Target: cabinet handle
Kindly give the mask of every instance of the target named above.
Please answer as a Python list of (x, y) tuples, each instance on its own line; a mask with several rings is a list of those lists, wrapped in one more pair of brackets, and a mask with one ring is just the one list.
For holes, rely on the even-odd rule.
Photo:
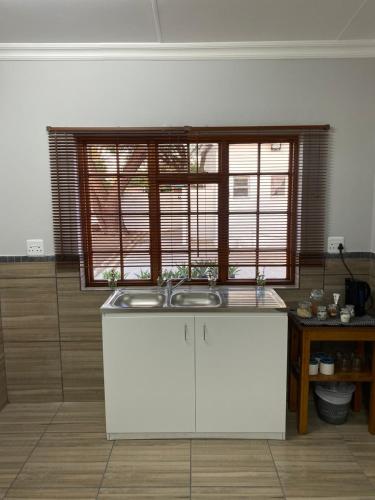
[(188, 329), (186, 324), (185, 323), (184, 330), (184, 334), (185, 342), (187, 342), (187, 331)]
[(203, 327), (203, 340), (206, 341), (206, 324), (204, 324)]

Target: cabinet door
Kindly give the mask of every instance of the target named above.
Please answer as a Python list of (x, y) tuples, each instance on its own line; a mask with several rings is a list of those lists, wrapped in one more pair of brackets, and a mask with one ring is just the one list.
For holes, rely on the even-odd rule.
[(194, 337), (194, 321), (193, 317), (152, 316), (122, 316), (106, 315), (103, 319), (103, 347), (106, 411), (107, 433), (190, 432), (195, 431)]
[(282, 313), (268, 314), (255, 313), (247, 316), (216, 316), (196, 318), (195, 329), (196, 337), (196, 432), (248, 432), (281, 433), (285, 432), (287, 350), (287, 315)]

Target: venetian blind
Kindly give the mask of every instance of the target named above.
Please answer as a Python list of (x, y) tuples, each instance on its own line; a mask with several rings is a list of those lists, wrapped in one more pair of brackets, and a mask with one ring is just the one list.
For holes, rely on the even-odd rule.
[(312, 265), (318, 263), (324, 252), (326, 178), (328, 154), (328, 126), (317, 127), (241, 128), (110, 129), (49, 129), (56, 256), (58, 261), (79, 260), (84, 270), (87, 285), (105, 285), (107, 269), (116, 269), (121, 283), (136, 284), (155, 283), (159, 275), (169, 279), (187, 276), (192, 280), (203, 280), (208, 273), (218, 276), (220, 282), (253, 283), (257, 273), (265, 274), (269, 283), (293, 283), (298, 262)]

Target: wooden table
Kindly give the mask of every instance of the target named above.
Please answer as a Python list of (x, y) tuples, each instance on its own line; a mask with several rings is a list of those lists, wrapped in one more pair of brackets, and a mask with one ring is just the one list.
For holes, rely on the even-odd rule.
[(360, 372), (339, 372), (329, 376), (320, 374), (313, 376), (309, 374), (309, 364), (311, 348), (311, 342), (318, 341), (359, 342), (359, 350), (363, 352), (363, 342), (372, 342), (372, 360), (375, 360), (375, 327), (349, 326), (304, 326), (294, 315), (289, 314), (289, 393), (288, 402), (290, 411), (298, 411), (297, 425), (299, 434), (306, 434), (308, 430), (308, 407), (309, 385), (311, 381), (325, 382), (330, 381), (340, 381), (353, 382), (357, 384), (354, 405), (354, 409), (359, 411), (361, 402), (361, 382), (370, 382), (370, 395), (368, 429), (371, 434), (375, 434), (375, 362), (371, 362), (372, 367)]

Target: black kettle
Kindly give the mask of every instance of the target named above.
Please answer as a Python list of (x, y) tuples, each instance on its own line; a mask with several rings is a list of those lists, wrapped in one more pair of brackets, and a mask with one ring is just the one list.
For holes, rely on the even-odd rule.
[(366, 314), (366, 305), (367, 301), (371, 298), (371, 289), (368, 283), (364, 281), (358, 280), (351, 278), (345, 278), (345, 304), (353, 304), (355, 308), (355, 316), (362, 316)]

